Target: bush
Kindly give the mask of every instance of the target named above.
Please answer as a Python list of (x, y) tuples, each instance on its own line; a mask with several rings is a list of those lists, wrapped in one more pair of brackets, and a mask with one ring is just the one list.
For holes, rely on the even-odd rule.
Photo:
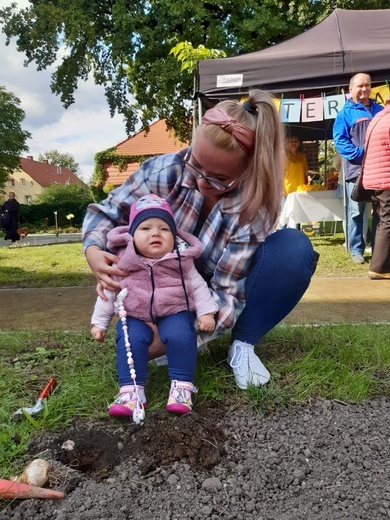
[[(88, 186), (80, 184), (67, 186), (53, 185), (49, 187), (38, 197), (36, 201), (27, 205), (21, 203), (20, 207), (19, 220), (22, 227), (26, 227), (31, 230), (42, 231), (56, 226), (55, 212), (57, 212), (57, 224), (59, 228), (81, 228), (86, 211), (88, 205), (93, 202), (92, 194)], [(70, 222), (67, 218), (68, 214), (74, 214)]]

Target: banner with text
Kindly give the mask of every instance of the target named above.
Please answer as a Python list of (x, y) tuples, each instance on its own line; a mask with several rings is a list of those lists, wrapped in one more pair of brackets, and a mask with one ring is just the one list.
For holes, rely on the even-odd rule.
[[(279, 99), (275, 99), (275, 104), (279, 112), (281, 122), (286, 123), (292, 123), (320, 121), (330, 119), (334, 119), (344, 106), (346, 101), (351, 95), (345, 93), (334, 95), (327, 95), (323, 94), (321, 97), (305, 98), (302, 94), (300, 98), (292, 99), (286, 99), (282, 97)], [(371, 88), (370, 97), (380, 104), (384, 106), (390, 93), (389, 85), (387, 84)]]

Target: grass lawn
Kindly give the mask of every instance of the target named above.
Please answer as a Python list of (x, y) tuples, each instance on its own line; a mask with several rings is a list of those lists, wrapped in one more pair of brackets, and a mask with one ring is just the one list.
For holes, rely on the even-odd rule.
[[(0, 248), (0, 288), (53, 287), (85, 286), (94, 284), (94, 279), (85, 260), (80, 243), (69, 243), (32, 247)], [(324, 277), (367, 276), (368, 265), (353, 264), (343, 244), (345, 236), (340, 233), (311, 238), (314, 247), (321, 255), (315, 276)]]
[(53, 287), (86, 286), (94, 284), (94, 278), (83, 255), (81, 243), (66, 243), (43, 246), (0, 248), (0, 288), (20, 288)]
[[(347, 402), (356, 402), (369, 397), (390, 395), (390, 345), (387, 325), (354, 325), (344, 324), (324, 327), (298, 327), (278, 326), (262, 340), (257, 349), (272, 375), (271, 382), (264, 387), (242, 391), (237, 389), (231, 372), (225, 362), (229, 339), (224, 337), (211, 343), (209, 352), (200, 356), (195, 384), (200, 391), (195, 397), (195, 405), (206, 400), (218, 400), (228, 407), (246, 404), (260, 411), (270, 411), (277, 406), (290, 407), (311, 399), (324, 398)], [(117, 392), (114, 331), (111, 329), (104, 344), (94, 342), (88, 332), (0, 332), (0, 474), (3, 479), (15, 474), (24, 464), (26, 444), (31, 435), (41, 431), (62, 429), (78, 418), (105, 418), (107, 407)], [(0, 288), (90, 285), (94, 282), (81, 251), (81, 245), (72, 243), (36, 247), (0, 248)], [(315, 248), (322, 256), (315, 276), (325, 277), (354, 276), (367, 276), (368, 265), (353, 265), (343, 246), (343, 235), (337, 234), (312, 239)], [(150, 369), (150, 376), (147, 388), (149, 410), (164, 407), (169, 384), (166, 368), (152, 365)], [(31, 417), (27, 415), (20, 421), (14, 421), (13, 413), (22, 406), (33, 406), (39, 391), (51, 377), (57, 378), (57, 386), (40, 414)]]

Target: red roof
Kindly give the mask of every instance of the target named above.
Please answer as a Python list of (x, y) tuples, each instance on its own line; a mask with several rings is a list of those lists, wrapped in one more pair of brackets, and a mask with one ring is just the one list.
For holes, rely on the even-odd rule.
[[(143, 130), (128, 138), (115, 146), (116, 152), (120, 155), (133, 155), (152, 156), (179, 151), (187, 147), (188, 143), (181, 142), (175, 135), (173, 130), (168, 130), (166, 124), (165, 120), (160, 120), (150, 125), (148, 134)], [(128, 163), (126, 170), (120, 171), (117, 166), (109, 164), (104, 165), (104, 169), (106, 173), (106, 183), (110, 182), (116, 186), (120, 185), (140, 167), (138, 162)]]
[(43, 162), (35, 161), (30, 155), (26, 158), (20, 158), (20, 165), (22, 170), (32, 178), (35, 182), (44, 187), (54, 184), (58, 184), (62, 185), (80, 183), (82, 182), (72, 171), (67, 168), (63, 168), (52, 165), (47, 162)]

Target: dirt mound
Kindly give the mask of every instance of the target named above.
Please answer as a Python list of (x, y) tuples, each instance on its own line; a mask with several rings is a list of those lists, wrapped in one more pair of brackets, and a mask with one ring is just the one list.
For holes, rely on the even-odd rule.
[(183, 416), (173, 416), (161, 411), (149, 412), (146, 421), (140, 426), (125, 420), (120, 428), (111, 421), (87, 422), (77, 423), (59, 434), (51, 435), (46, 434), (34, 440), (29, 444), (28, 453), (33, 458), (48, 450), (50, 456), (61, 463), (86, 475), (98, 482), (108, 477), (121, 462), (132, 459), (141, 476), (145, 476), (161, 467), (170, 467), (175, 461), (184, 460), (195, 471), (209, 470), (220, 462), (224, 451), (225, 434), (216, 421), (217, 414), (216, 409), (211, 408), (203, 415), (193, 413)]

